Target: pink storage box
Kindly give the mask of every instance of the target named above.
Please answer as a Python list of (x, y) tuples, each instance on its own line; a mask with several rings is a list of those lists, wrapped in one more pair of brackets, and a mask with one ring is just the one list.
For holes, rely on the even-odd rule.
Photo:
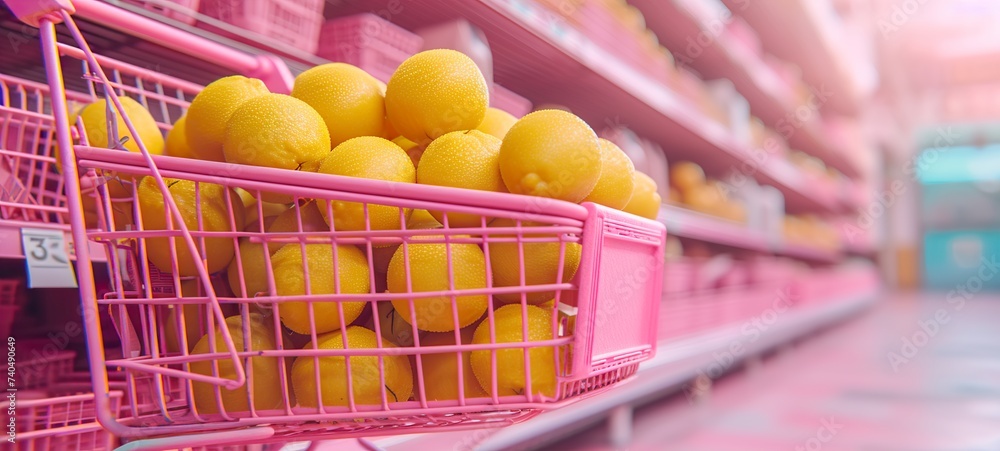
[(129, 3), (141, 6), (145, 9), (156, 13), (160, 15), (192, 26), (198, 19), (194, 16), (198, 12), (200, 0), (125, 0)]
[(244, 29), (258, 33), (279, 42), (309, 53), (316, 53), (323, 17), (324, 0), (201, 0), (201, 13)]
[(505, 111), (519, 119), (532, 111), (533, 105), (531, 101), (497, 84), (493, 84), (491, 91), (490, 106)]
[(388, 80), (397, 67), (406, 59), (419, 51), (423, 42), (421, 37), (374, 14), (365, 13), (331, 20), (322, 25), (317, 52), (318, 56), (334, 61), (352, 64), (366, 71), (384, 82)]

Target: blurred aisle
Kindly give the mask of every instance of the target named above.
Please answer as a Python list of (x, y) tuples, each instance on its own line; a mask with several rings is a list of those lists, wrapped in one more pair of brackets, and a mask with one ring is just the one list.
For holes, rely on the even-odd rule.
[[(618, 449), (641, 450), (855, 450), (1000, 450), (1000, 328), (995, 324), (1000, 315), (1000, 295), (978, 294), (962, 306), (960, 296), (949, 305), (946, 294), (895, 295), (855, 319), (764, 360), (763, 364), (717, 380), (709, 397), (694, 403), (682, 394), (635, 411), (632, 444)], [(605, 428), (598, 427), (559, 444), (552, 449), (614, 450)]]

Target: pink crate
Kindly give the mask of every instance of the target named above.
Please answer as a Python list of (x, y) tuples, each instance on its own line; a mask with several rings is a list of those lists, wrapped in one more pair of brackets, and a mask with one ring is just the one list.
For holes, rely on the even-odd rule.
[(493, 84), (490, 101), (490, 106), (507, 112), (518, 119), (531, 112), (533, 106), (531, 101), (497, 84)]
[(0, 337), (10, 337), (13, 323), (16, 315), (20, 308), (18, 305), (0, 305)]
[[(16, 410), (13, 420), (16, 431), (16, 443), (12, 445), (8, 443), (4, 449), (13, 451), (46, 450), (101, 451), (115, 448), (118, 443), (115, 437), (101, 427), (97, 419), (97, 410), (94, 393), (61, 395), (66, 392), (61, 390), (57, 392), (19, 392)], [(112, 413), (117, 415), (122, 396), (121, 392), (113, 391), (102, 396), (108, 401)], [(5, 428), (10, 419), (7, 415), (7, 409), (3, 409)]]
[(332, 61), (348, 63), (356, 66), (366, 71), (385, 83), (404, 60), (420, 51), (423, 42), (421, 37), (373, 14), (365, 13), (356, 15), (334, 19), (324, 23), (321, 30), (317, 55)]
[(316, 53), (320, 31), (322, 25), (324, 0), (201, 0), (201, 13), (243, 29), (251, 31), (308, 53)]
[(21, 304), (21, 299), (19, 299), (19, 292), (20, 280), (16, 279), (0, 279), (0, 306), (17, 306)]
[(39, 339), (35, 340), (17, 340), (17, 379), (16, 383), (19, 388), (27, 388), (50, 387), (62, 374), (70, 374), (73, 370), (76, 353), (72, 351), (60, 350), (57, 344), (47, 339)]
[[(84, 229), (81, 202), (70, 202), (71, 227), (94, 241), (105, 243), (113, 269), (124, 265), (114, 243), (122, 239), (135, 239), (138, 265), (135, 286), (150, 287), (148, 266), (158, 267), (176, 285), (193, 280), (202, 288), (198, 295), (153, 294), (148, 290), (125, 291), (120, 271), (110, 271), (114, 291), (102, 296), (101, 303), (114, 311), (124, 356), (108, 359), (102, 352), (88, 354), (100, 388), (109, 368), (123, 367), (133, 380), (151, 380), (153, 388), (175, 379), (185, 390), (181, 400), (150, 394), (159, 409), (102, 424), (115, 434), (130, 438), (212, 432), (248, 442), (256, 439), (248, 424), (267, 424), (276, 439), (311, 436), (344, 437), (380, 435), (509, 424), (605, 390), (634, 375), (639, 364), (655, 354), (658, 310), (660, 306), (665, 228), (660, 223), (588, 203), (582, 205), (518, 195), (373, 180), (149, 155), (140, 141), (141, 154), (71, 144), (64, 112), (62, 77), (50, 77), (60, 145), (73, 152), (64, 180), (76, 189), (81, 172), (101, 175), (113, 170), (118, 177), (155, 184), (173, 221), (146, 211), (146, 219), (127, 226), (103, 219), (96, 228)], [(356, 280), (375, 280), (379, 275), (372, 263), (376, 248), (395, 246), (404, 256), (421, 246), (443, 246), (445, 259), (455, 258), (456, 246), (489, 262), (489, 253), (513, 249), (519, 260), (535, 254), (524, 247), (555, 243), (559, 257), (552, 279), (522, 270), (513, 278), (483, 276), (483, 284), (441, 291), (417, 291), (410, 282), (389, 284), (390, 291), (380, 290), (377, 282), (359, 291), (342, 291), (338, 284), (303, 285), (302, 292), (280, 290), (272, 282), (278, 268), (264, 267), (265, 276), (249, 278), (237, 245), (240, 240), (278, 245), (290, 250), (330, 253), (332, 262), (345, 261), (368, 273)], [(418, 375), (412, 387), (362, 383), (363, 375), (345, 372), (343, 380), (356, 387), (341, 398), (318, 395), (293, 397), (286, 370), (297, 362), (343, 362), (346, 357), (376, 359), (372, 369), (383, 378), (388, 368), (407, 368), (410, 355), (417, 369), (428, 354), (470, 352), (472, 357), (525, 348), (555, 371), (537, 380), (527, 376), (518, 387), (500, 387), (496, 368), (479, 382), (491, 395), (454, 399), (428, 399), (428, 382)], [(241, 188), (262, 202), (265, 195), (289, 199), (290, 211), (302, 221), (307, 208), (317, 208), (333, 228), (276, 234), (240, 230), (246, 213), (235, 199), (223, 203), (229, 229), (211, 229), (207, 221), (186, 225), (164, 177), (188, 184), (201, 196), (234, 196), (229, 189)], [(165, 94), (149, 100), (151, 109), (182, 110), (201, 87), (93, 55), (69, 14), (63, 13), (61, 27), (67, 27), (79, 46), (60, 45), (58, 55), (43, 45), (49, 74), (62, 72), (62, 59), (86, 59), (94, 73), (90, 92), (111, 97), (111, 104), (130, 129), (134, 127), (120, 105), (119, 96), (136, 94), (123, 83), (106, 78), (109, 71)], [(480, 326), (495, 330), (501, 310), (512, 319), (528, 313), (519, 298), (541, 305), (529, 309), (551, 324), (550, 332), (526, 342), (495, 342), (421, 347), (416, 306), (438, 303), (438, 318), (454, 330), (480, 319), (460, 312), (441, 296), (466, 298), (483, 309)], [(310, 339), (338, 329), (346, 308), (359, 304), (374, 311), (391, 300), (395, 309), (408, 309), (414, 347), (396, 347), (369, 329), (375, 347), (321, 348)], [(197, 242), (210, 239), (233, 243), (233, 254), (220, 262), (208, 255), (207, 267), (233, 265), (239, 295), (216, 293), (206, 265), (191, 262), (177, 251), (154, 255), (152, 243), (170, 238), (189, 253), (200, 254)], [(187, 346), (168, 347), (168, 328), (182, 334), (193, 326), (196, 336), (213, 336), (214, 352), (194, 354)], [(411, 209), (442, 211), (453, 221), (437, 229), (405, 229), (405, 218)], [(359, 226), (338, 224), (333, 217), (333, 202), (359, 202)], [(96, 303), (94, 275), (85, 264), (78, 268), (82, 303)], [(256, 378), (274, 384), (258, 391), (250, 366), (278, 364), (278, 379)], [(194, 303), (204, 309), (197, 320), (186, 313), (162, 319), (166, 306)], [(261, 321), (260, 327), (215, 327), (228, 313), (230, 319)], [(89, 341), (100, 343), (94, 311), (84, 311)], [(337, 380), (316, 364), (301, 371), (322, 381)], [(231, 374), (195, 369), (213, 362), (231, 365)], [(264, 353), (236, 344), (256, 342), (253, 337), (272, 341)], [(86, 260), (90, 251), (86, 239), (74, 242), (78, 258)], [(579, 250), (579, 265), (574, 272), (566, 255), (569, 247)], [(54, 43), (54, 29), (43, 22), (41, 41)], [(103, 184), (97, 190), (99, 204), (110, 206), (109, 194)], [(288, 269), (306, 275), (317, 270), (305, 262)], [(546, 300), (576, 308), (572, 319)], [(302, 306), (313, 314), (285, 316), (280, 313)], [(300, 332), (287, 346), (284, 325)], [(459, 371), (455, 383), (460, 393), (468, 375)], [(400, 224), (371, 229), (394, 217)], [(403, 257), (404, 274), (415, 271)], [(98, 410), (107, 408), (106, 400), (97, 397)], [(525, 374), (534, 375), (529, 366), (535, 357), (526, 360)], [(261, 211), (248, 212), (261, 224)], [(247, 405), (231, 404), (233, 394)], [(216, 395), (195, 397), (196, 390)], [(275, 403), (255, 404), (270, 396)], [(205, 439), (192, 435), (192, 446)], [(378, 331), (380, 315), (372, 315)], [(453, 272), (447, 286), (455, 286)]]
[(196, 24), (197, 19), (195, 14), (198, 13), (200, 0), (125, 0), (129, 3), (136, 5), (165, 17), (190, 25)]

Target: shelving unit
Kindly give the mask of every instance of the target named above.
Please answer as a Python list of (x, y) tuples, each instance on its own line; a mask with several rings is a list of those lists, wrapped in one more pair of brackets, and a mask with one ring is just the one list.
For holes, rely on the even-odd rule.
[[(795, 62), (802, 70), (804, 79), (812, 86), (826, 89), (833, 93), (828, 102), (829, 107), (843, 114), (857, 114), (863, 94), (864, 68), (845, 60), (848, 50), (838, 38), (840, 26), (823, 7), (822, 3), (785, 0), (766, 2), (757, 2), (750, 4), (742, 0), (721, 0), (731, 11), (746, 20), (758, 33), (765, 48), (780, 58)], [(781, 23), (780, 28), (773, 25)]]
[(741, 224), (671, 205), (663, 205), (658, 219), (666, 225), (668, 234), (709, 243), (718, 244), (740, 249), (787, 256), (800, 259), (823, 263), (832, 263), (840, 260), (841, 253), (799, 244), (784, 243), (779, 236), (771, 236), (761, 231), (751, 229)]
[[(833, 213), (841, 211), (843, 206), (835, 197), (836, 188), (804, 180), (797, 175), (798, 170), (782, 159), (771, 158), (759, 163), (748, 145), (739, 142), (726, 128), (707, 117), (667, 87), (636, 71), (594, 44), (559, 18), (529, 0), (418, 0), (407, 4), (406, 14), (391, 15), (393, 22), (410, 29), (456, 17), (466, 17), (485, 32), (493, 50), (496, 82), (541, 104), (548, 103), (564, 105), (596, 127), (624, 125), (665, 148), (670, 159), (695, 161), (712, 173), (723, 174), (735, 170), (780, 190), (784, 195), (788, 211), (794, 213), (814, 211)], [(173, 20), (119, 0), (102, 0), (108, 4), (93, 0), (83, 0), (83, 17), (99, 17), (107, 12), (107, 5), (113, 5), (223, 44), (256, 54), (264, 51), (202, 29)], [(805, 140), (812, 144), (801, 146), (852, 174), (850, 167), (836, 165), (839, 155), (816, 143), (825, 142), (811, 121), (791, 133), (791, 138)], [(389, 11), (389, 0), (376, 0), (365, 2), (347, 1), (329, 5), (327, 15), (332, 17), (371, 11)], [(294, 74), (312, 65), (329, 62), (321, 58), (276, 48)], [(782, 100), (773, 98), (780, 106), (768, 108), (783, 115), (792, 108)], [(254, 38), (253, 32), (228, 26), (230, 31)], [(768, 77), (768, 67), (757, 66), (756, 77)], [(200, 14), (195, 18), (216, 25), (217, 21)], [(582, 91), (593, 95), (580, 96)]]
[[(849, 177), (857, 177), (859, 173), (855, 165), (844, 157), (844, 153), (831, 145), (820, 124), (818, 111), (808, 111), (805, 122), (796, 118), (797, 108), (789, 93), (781, 89), (782, 82), (778, 74), (759, 57), (738, 43), (725, 27), (731, 15), (722, 13), (706, 22), (687, 6), (691, 0), (633, 0), (629, 2), (643, 12), (647, 27), (656, 33), (662, 44), (675, 51), (678, 62), (695, 69), (708, 79), (726, 78), (732, 81), (736, 88), (749, 102), (753, 114), (759, 117), (768, 125), (780, 128), (779, 132), (786, 137), (792, 147), (824, 160), (826, 164), (839, 170)], [(709, 41), (708, 45), (702, 45), (702, 41)]]

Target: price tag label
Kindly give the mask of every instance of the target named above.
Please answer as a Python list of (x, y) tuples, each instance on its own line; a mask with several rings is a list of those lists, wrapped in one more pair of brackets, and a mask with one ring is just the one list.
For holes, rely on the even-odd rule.
[(29, 288), (74, 288), (78, 286), (75, 274), (66, 245), (63, 232), (59, 230), (22, 228), (21, 233), (23, 250), (25, 255)]

